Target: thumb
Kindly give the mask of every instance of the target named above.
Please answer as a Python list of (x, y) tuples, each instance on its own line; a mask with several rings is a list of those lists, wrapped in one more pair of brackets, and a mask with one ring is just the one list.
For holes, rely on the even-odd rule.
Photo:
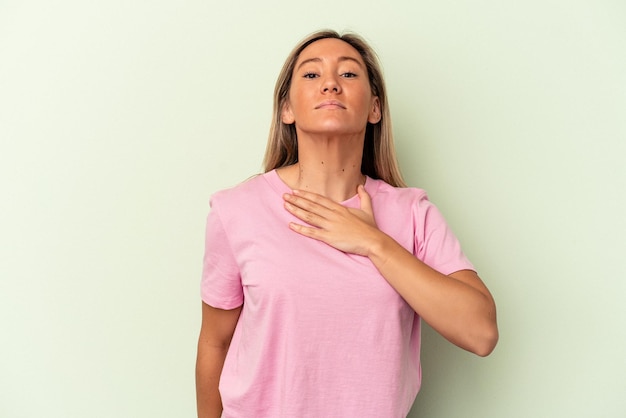
[(363, 185), (359, 185), (357, 189), (357, 193), (360, 199), (360, 206), (361, 210), (373, 216), (373, 210), (371, 198), (365, 189)]

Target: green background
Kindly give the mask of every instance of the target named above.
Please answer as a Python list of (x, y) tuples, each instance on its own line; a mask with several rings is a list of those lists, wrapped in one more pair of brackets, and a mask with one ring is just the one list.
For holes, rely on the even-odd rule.
[(259, 172), (270, 121), (273, 85), (285, 57), (299, 39), (318, 28), (352, 29), (364, 35), (378, 51), (385, 70), (401, 166), (410, 185), (425, 188), (450, 223), (497, 300), (501, 340), (493, 355), (484, 359), (465, 353), (425, 328), (423, 353), (424, 381), (410, 418), (625, 417), (626, 331), (624, 244), (626, 229), (626, 4), (621, 1), (368, 1), (358, 0), (305, 2), (283, 1), (17, 1), (0, 1), (0, 362), (0, 417), (35, 417), (189, 417), (195, 414), (194, 375), (195, 347), (200, 318), (199, 281), (209, 194)]

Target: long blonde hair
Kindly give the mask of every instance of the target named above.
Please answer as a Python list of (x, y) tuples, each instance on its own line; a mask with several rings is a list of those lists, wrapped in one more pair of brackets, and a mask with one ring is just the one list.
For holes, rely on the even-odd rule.
[(281, 167), (293, 164), (298, 161), (298, 147), (296, 130), (294, 124), (284, 124), (281, 119), (282, 110), (288, 98), (294, 67), (301, 52), (309, 45), (318, 40), (330, 38), (342, 40), (350, 45), (359, 52), (367, 68), (372, 94), (378, 97), (380, 103), (381, 119), (377, 124), (367, 123), (361, 169), (362, 173), (376, 179), (381, 179), (390, 184), (397, 187), (406, 187), (397, 162), (393, 139), (390, 114), (388, 106), (385, 86), (379, 61), (374, 51), (363, 38), (353, 33), (340, 34), (331, 30), (323, 30), (314, 33), (302, 40), (292, 51), (284, 64), (277, 80), (274, 92), (273, 117), (264, 159), (264, 166), (265, 172)]

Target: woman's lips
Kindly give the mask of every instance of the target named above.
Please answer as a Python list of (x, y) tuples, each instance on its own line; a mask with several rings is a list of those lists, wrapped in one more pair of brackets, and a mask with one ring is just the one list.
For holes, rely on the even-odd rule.
[(316, 106), (316, 109), (344, 109), (347, 107), (340, 102), (336, 100), (327, 100), (322, 102)]

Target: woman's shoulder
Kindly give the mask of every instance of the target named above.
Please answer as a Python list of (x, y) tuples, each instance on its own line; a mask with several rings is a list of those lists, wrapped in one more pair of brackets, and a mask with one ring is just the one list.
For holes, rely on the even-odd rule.
[(376, 179), (367, 179), (372, 182), (372, 188), (376, 197), (381, 200), (389, 200), (390, 202), (407, 203), (414, 203), (428, 200), (427, 192), (423, 189), (415, 187), (396, 187), (389, 184), (382, 180)]
[(262, 174), (256, 174), (235, 185), (214, 192), (210, 198), (210, 203), (212, 207), (217, 204), (221, 206), (225, 205), (228, 206), (233, 204), (238, 205), (242, 204), (243, 201), (250, 201), (255, 198), (258, 194), (266, 192), (266, 188), (268, 187), (268, 183), (265, 178), (267, 173)]

